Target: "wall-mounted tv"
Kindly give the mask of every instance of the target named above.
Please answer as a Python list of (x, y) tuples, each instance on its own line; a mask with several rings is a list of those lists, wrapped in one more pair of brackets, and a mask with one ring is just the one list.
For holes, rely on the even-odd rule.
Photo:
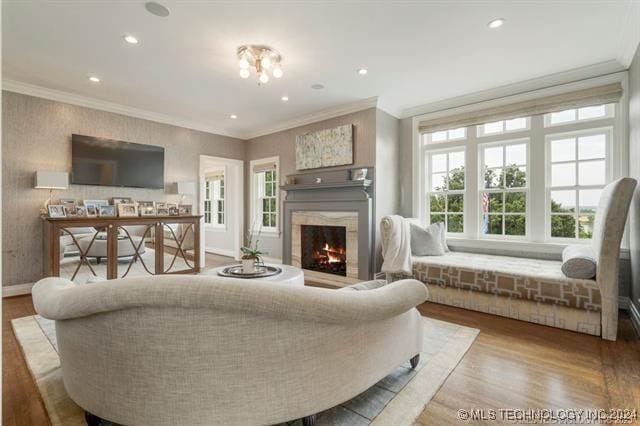
[(160, 189), (164, 188), (164, 147), (105, 139), (73, 134), (72, 139), (72, 172), (71, 183), (76, 184)]

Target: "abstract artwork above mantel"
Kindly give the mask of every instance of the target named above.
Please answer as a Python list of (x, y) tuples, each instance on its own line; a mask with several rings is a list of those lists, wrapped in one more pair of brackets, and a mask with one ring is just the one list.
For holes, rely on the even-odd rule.
[(350, 124), (308, 133), (296, 136), (296, 170), (303, 170), (334, 166), (353, 164), (353, 125)]

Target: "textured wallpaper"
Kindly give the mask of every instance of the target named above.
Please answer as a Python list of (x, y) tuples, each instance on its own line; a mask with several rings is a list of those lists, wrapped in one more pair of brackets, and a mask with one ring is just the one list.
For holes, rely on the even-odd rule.
[[(42, 250), (42, 227), (39, 211), (49, 194), (47, 190), (33, 189), (33, 176), (36, 170), (71, 171), (71, 137), (73, 133), (165, 147), (165, 183), (170, 184), (180, 181), (197, 181), (199, 171), (199, 158), (201, 154), (237, 159), (245, 159), (245, 142), (238, 139), (206, 133), (102, 111), (71, 105), (4, 91), (2, 95), (3, 221), (2, 253), (3, 257), (3, 286), (34, 282), (43, 277)], [(72, 185), (67, 191), (54, 191), (54, 198), (99, 199), (114, 197), (131, 197), (137, 200), (179, 202), (179, 196), (171, 193), (170, 189), (158, 190)], [(189, 204), (197, 204), (195, 196), (184, 200)]]

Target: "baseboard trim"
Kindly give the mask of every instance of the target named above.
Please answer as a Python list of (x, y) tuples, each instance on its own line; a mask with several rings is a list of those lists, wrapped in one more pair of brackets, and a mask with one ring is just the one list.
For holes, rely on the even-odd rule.
[(620, 309), (628, 310), (630, 309), (629, 307), (631, 303), (631, 301), (629, 297), (623, 296), (619, 296), (618, 299), (619, 306), (617, 307)]
[(209, 247), (205, 247), (205, 253), (215, 254), (230, 257), (237, 259), (236, 254), (233, 250), (217, 249), (219, 248)]
[(623, 296), (619, 296), (618, 300), (619, 302), (619, 309), (623, 309), (628, 312), (633, 326), (637, 335), (640, 336), (640, 312), (637, 306), (633, 303), (629, 297)]
[(640, 336), (640, 312), (636, 306), (635, 304), (630, 301), (629, 302), (629, 312), (632, 323), (637, 335)]
[(35, 283), (25, 283), (23, 284), (14, 285), (8, 286), (4, 286), (2, 289), (2, 297), (4, 298), (18, 296), (31, 294), (31, 290)]
[(266, 263), (278, 264), (282, 264), (282, 259), (278, 258), (266, 257), (263, 256), (263, 261)]

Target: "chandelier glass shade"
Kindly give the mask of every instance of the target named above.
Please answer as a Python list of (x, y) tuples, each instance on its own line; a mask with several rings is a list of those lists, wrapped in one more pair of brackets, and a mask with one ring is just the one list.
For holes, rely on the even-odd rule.
[(244, 79), (250, 78), (252, 68), (258, 77), (259, 84), (264, 84), (268, 82), (270, 78), (269, 72), (275, 78), (281, 78), (283, 75), (282, 64), (282, 58), (279, 52), (267, 46), (259, 45), (243, 45), (238, 48), (237, 53), (240, 77)]

